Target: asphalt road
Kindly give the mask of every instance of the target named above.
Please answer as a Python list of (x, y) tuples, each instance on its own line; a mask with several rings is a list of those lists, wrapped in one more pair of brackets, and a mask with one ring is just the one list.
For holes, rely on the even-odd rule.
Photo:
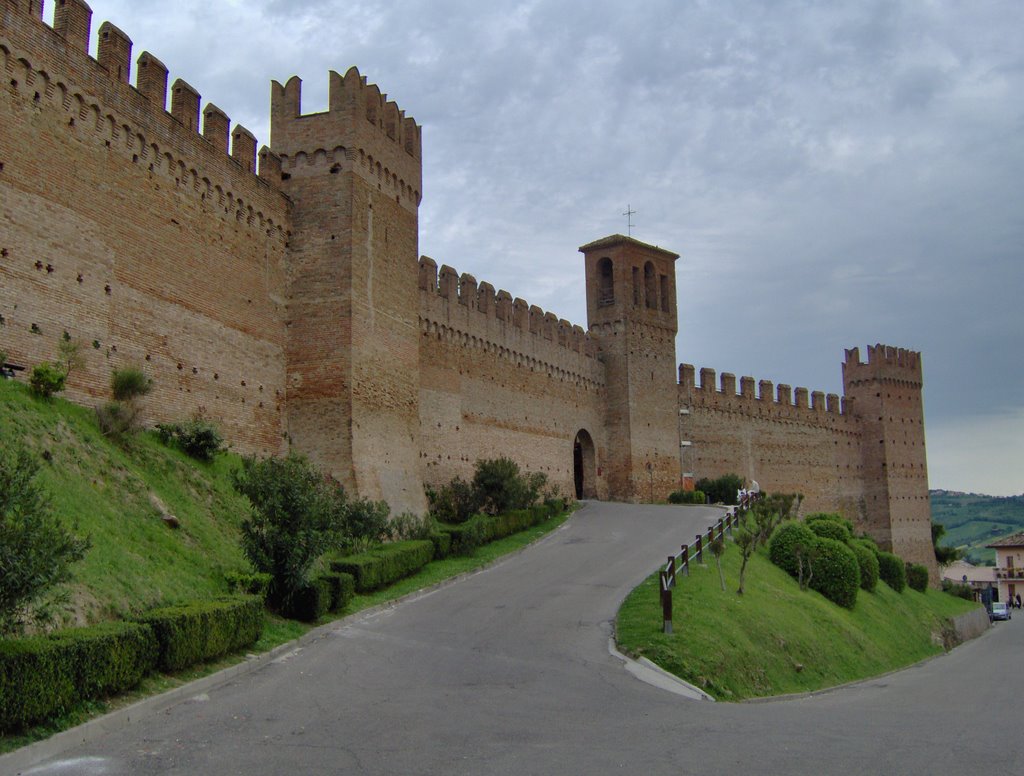
[(710, 508), (646, 507), (592, 503), (540, 543), (480, 573), (386, 611), (349, 620), (315, 642), (252, 673), (25, 772), (35, 774), (243, 774), (247, 776), (317, 774), (851, 774), (1012, 774), (1024, 772), (1024, 745), (1016, 710), (1024, 694), (1024, 670), (1021, 666), (1024, 616), (996, 625), (986, 635), (938, 659), (886, 677), (812, 697), (752, 704), (729, 704), (690, 700), (636, 680), (607, 649), (617, 605), (672, 549), (718, 517)]

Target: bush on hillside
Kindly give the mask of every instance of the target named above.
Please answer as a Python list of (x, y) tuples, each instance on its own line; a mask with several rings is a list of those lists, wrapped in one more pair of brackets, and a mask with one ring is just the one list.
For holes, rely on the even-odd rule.
[(812, 521), (808, 519), (805, 523), (809, 529), (819, 537), (830, 538), (844, 543), (848, 543), (852, 536), (845, 526), (838, 522), (823, 520)]
[(706, 499), (705, 493), (700, 490), (687, 491), (683, 490), (678, 490), (670, 493), (668, 497), (668, 502), (672, 504), (706, 504)]
[(56, 364), (45, 362), (34, 366), (30, 375), (29, 384), (33, 393), (44, 398), (49, 398), (65, 389), (67, 373)]
[(962, 598), (969, 601), (974, 601), (974, 592), (972, 588), (969, 584), (955, 583), (947, 579), (942, 579), (942, 588), (943, 592)]
[(809, 515), (805, 518), (805, 522), (809, 523), (821, 521), (829, 522), (841, 525), (845, 527), (851, 537), (854, 535), (854, 527), (852, 522), (837, 513), (831, 513), (817, 512)]
[(880, 579), (885, 582), (888, 586), (897, 592), (902, 592), (906, 586), (906, 576), (905, 565), (902, 559), (893, 553), (882, 551), (878, 553)]
[(726, 474), (715, 479), (703, 478), (696, 482), (696, 489), (705, 493), (709, 503), (735, 504), (737, 499), (737, 493), (743, 486), (743, 479), (735, 474)]
[(836, 604), (850, 609), (854, 607), (861, 579), (857, 558), (849, 547), (837, 540), (819, 537), (816, 544), (817, 555), (814, 562), (814, 573), (810, 586)]
[(258, 572), (227, 572), (224, 577), (229, 593), (233, 594), (256, 595), (262, 600), (266, 599), (272, 578), (270, 574)]
[(148, 394), (152, 388), (153, 383), (139, 367), (126, 367), (113, 370), (111, 380), (111, 390), (114, 400), (120, 402), (129, 402)]
[(243, 551), (255, 570), (272, 575), (268, 599), (273, 606), (287, 608), (290, 597), (306, 584), (312, 564), (328, 549), (339, 545), (346, 528), (346, 511), (344, 491), (339, 484), (324, 477), (302, 456), (292, 453), (283, 458), (258, 459), (250, 457), (242, 459), (242, 469), (234, 475), (234, 487), (250, 500), (251, 514), (241, 525)]
[(807, 576), (807, 553), (817, 544), (817, 537), (805, 524), (795, 521), (787, 521), (780, 524), (771, 535), (768, 545), (769, 557), (772, 563), (796, 578), (800, 576), (801, 557), (804, 559), (804, 576)]
[(157, 424), (156, 428), (158, 436), (163, 443), (178, 448), (187, 455), (197, 460), (204, 461), (211, 461), (216, 455), (225, 449), (224, 439), (216, 425), (212, 422), (200, 417), (196, 417), (182, 423)]
[(46, 623), (52, 619), (55, 607), (60, 603), (57, 587), (71, 578), (71, 565), (82, 558), (90, 543), (75, 536), (65, 528), (54, 514), (51, 503), (37, 479), (39, 464), (22, 445), (8, 443), (0, 446), (0, 635), (22, 632), (25, 625)]
[(858, 564), (860, 575), (860, 586), (864, 591), (873, 592), (877, 585), (879, 578), (879, 564), (877, 554), (867, 546), (857, 541), (851, 541), (849, 545), (855, 556)]
[(906, 566), (906, 578), (908, 586), (917, 591), (923, 593), (927, 590), (929, 579), (929, 575), (927, 567), (921, 564), (914, 564), (908, 563)]

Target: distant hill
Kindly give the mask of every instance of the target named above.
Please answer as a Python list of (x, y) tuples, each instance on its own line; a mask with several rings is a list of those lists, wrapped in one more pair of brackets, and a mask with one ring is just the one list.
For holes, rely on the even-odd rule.
[(985, 545), (1003, 536), (1024, 531), (1024, 495), (1000, 497), (946, 490), (930, 490), (932, 521), (946, 527), (946, 533), (942, 541), (943, 545), (961, 547), (965, 550), (967, 560), (976, 564), (982, 564), (994, 560), (994, 550), (986, 549)]

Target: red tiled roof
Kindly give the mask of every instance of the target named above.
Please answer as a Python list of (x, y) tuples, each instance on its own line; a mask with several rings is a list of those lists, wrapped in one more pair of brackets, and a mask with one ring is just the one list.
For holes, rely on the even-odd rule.
[(997, 540), (985, 546), (989, 548), (1008, 547), (1024, 547), (1024, 532), (1020, 532)]

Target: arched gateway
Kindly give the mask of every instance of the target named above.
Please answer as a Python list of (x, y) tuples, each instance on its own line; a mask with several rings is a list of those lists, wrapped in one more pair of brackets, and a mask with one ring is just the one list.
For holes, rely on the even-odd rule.
[(597, 497), (596, 478), (596, 458), (595, 447), (591, 435), (586, 430), (582, 429), (575, 436), (573, 452), (575, 493), (577, 499), (592, 499)]

